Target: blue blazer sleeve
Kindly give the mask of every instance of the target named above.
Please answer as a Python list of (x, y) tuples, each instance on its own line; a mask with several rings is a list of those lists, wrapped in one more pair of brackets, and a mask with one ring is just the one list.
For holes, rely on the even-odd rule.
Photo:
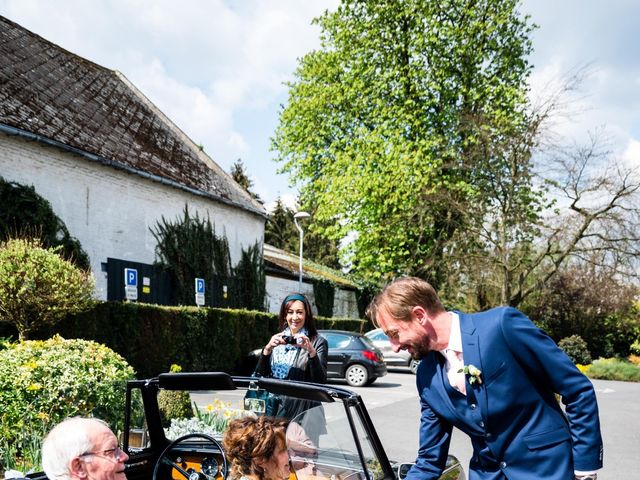
[(421, 413), (419, 435), (419, 445), (418, 456), (415, 463), (407, 474), (407, 480), (438, 479), (446, 465), (452, 431), (452, 425), (437, 416), (425, 400), (422, 394), (424, 388), (423, 381), (426, 363), (422, 362), (416, 375), (417, 388), (420, 395)]
[(597, 403), (593, 385), (587, 377), (581, 373), (566, 354), (556, 345), (554, 341), (528, 319), (524, 314), (513, 308), (506, 308), (501, 323), (502, 332), (511, 352), (531, 378), (543, 389), (550, 389), (561, 396), (571, 433), (574, 469), (584, 471), (596, 470), (602, 467), (602, 444)]

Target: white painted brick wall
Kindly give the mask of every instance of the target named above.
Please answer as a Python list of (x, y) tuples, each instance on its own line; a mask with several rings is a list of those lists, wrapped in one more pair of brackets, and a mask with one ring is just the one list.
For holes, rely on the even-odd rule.
[(150, 230), (163, 217), (172, 221), (181, 216), (186, 202), (192, 215), (197, 212), (202, 218), (210, 217), (218, 235), (225, 234), (229, 242), (232, 264), (237, 263), (242, 250), (258, 241), (262, 244), (264, 235), (264, 219), (260, 216), (128, 173), (90, 161), (82, 157), (34, 142), (0, 133), (0, 175), (6, 180), (34, 186), (36, 192), (50, 202), (54, 211), (65, 223), (71, 234), (78, 239), (90, 258), (92, 269), (96, 278), (96, 298), (106, 300), (107, 290), (106, 273), (101, 271), (101, 264), (109, 257), (151, 264), (155, 258), (155, 239)]

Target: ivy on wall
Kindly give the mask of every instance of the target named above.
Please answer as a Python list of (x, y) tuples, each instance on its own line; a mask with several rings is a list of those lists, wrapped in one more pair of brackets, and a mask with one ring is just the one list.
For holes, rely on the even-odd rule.
[(89, 257), (83, 250), (79, 241), (71, 235), (63, 221), (55, 214), (50, 203), (36, 192), (33, 186), (27, 186), (13, 182), (9, 182), (0, 177), (0, 237), (0, 241), (21, 237), (38, 238), (45, 248), (61, 246), (61, 256), (70, 261), (80, 268), (86, 270), (90, 267)]
[(313, 286), (315, 301), (319, 316), (329, 317), (333, 317), (333, 310), (335, 294), (335, 285), (331, 282), (327, 280), (317, 280), (313, 279)]
[(156, 250), (156, 265), (170, 274), (173, 284), (173, 302), (178, 305), (193, 305), (194, 285), (194, 278), (203, 278), (207, 284), (205, 304), (209, 305), (264, 310), (265, 280), (262, 254), (259, 242), (241, 252), (241, 259), (235, 269), (231, 264), (228, 240), (224, 235), (217, 235), (213, 224), (210, 219), (201, 219), (197, 213), (193, 217), (185, 204), (183, 216), (175, 221), (170, 221), (163, 217), (151, 231), (157, 241)]

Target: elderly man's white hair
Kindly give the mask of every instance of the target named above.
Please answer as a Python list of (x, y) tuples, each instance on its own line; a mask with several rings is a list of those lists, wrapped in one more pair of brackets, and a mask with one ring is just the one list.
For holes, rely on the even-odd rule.
[(63, 421), (53, 428), (45, 438), (42, 447), (42, 460), (43, 468), (49, 480), (71, 480), (69, 465), (73, 458), (92, 450), (93, 446), (89, 432), (97, 426), (103, 426), (109, 428), (107, 423), (99, 419), (93, 418), (72, 417)]

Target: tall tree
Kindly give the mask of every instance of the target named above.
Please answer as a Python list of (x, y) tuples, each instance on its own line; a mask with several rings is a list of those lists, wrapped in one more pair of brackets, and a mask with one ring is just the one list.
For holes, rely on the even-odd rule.
[[(474, 242), (462, 256), (450, 251), (457, 267), (451, 270), (444, 289), (444, 297), (467, 308), (483, 308), (498, 304), (519, 305), (531, 295), (553, 283), (553, 278), (582, 263), (594, 265), (619, 279), (639, 276), (638, 259), (640, 255), (640, 168), (630, 167), (609, 153), (602, 132), (596, 132), (585, 145), (558, 143), (548, 125), (571, 103), (571, 94), (578, 89), (582, 78), (589, 71), (581, 69), (562, 82), (560, 88), (545, 95), (539, 106), (531, 111), (528, 128), (514, 134), (504, 142), (505, 149), (502, 155), (509, 167), (499, 175), (489, 176), (485, 182), (489, 209), (469, 208), (465, 213), (467, 221), (464, 232), (457, 232), (457, 243)], [(536, 161), (534, 166), (531, 161), (532, 153)]]
[(265, 226), (264, 242), (280, 249), (292, 252), (296, 252), (298, 248), (298, 233), (294, 224), (293, 217), (295, 212), (284, 204), (279, 196), (275, 205), (269, 216)]
[(237, 159), (234, 163), (231, 168), (230, 173), (233, 179), (254, 199), (261, 203), (262, 203), (262, 200), (258, 194), (252, 191), (253, 183), (249, 176), (243, 163), (241, 159)]
[(336, 12), (328, 12), (316, 20), (322, 29), (321, 48), (304, 56), (289, 87), (289, 98), (272, 141), (279, 160), (300, 188), (302, 205), (316, 205), (315, 217), (323, 234), (337, 240), (352, 235), (343, 252), (358, 273), (379, 280), (401, 274), (415, 274), (440, 285), (445, 277), (446, 257), (458, 230), (465, 227), (469, 217), (463, 214), (473, 207), (482, 215), (488, 208), (485, 184), (509, 166), (502, 155), (504, 139), (527, 123), (527, 79), (531, 68), (526, 59), (531, 50), (529, 35), (533, 26), (517, 10), (518, 0), (445, 0), (438, 2), (423, 0), (343, 0)]
[[(265, 242), (278, 248), (291, 252), (299, 252), (299, 233), (293, 221), (294, 210), (283, 204), (279, 197), (275, 206), (269, 217), (265, 227)], [(312, 214), (310, 219), (305, 226), (304, 237), (304, 257), (318, 263), (336, 269), (340, 268), (338, 245), (336, 241), (325, 237), (322, 233), (323, 229), (318, 226), (313, 209), (309, 209)]]

